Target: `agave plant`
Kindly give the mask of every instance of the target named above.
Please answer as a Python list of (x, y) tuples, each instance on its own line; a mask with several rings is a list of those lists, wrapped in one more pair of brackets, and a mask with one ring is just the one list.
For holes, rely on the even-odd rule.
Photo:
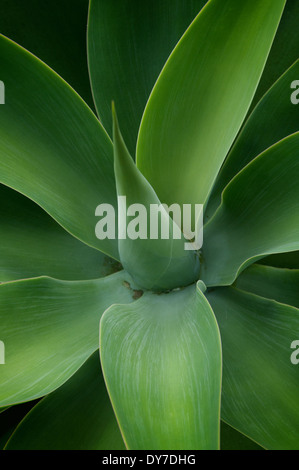
[[(291, 356), (299, 336), (299, 159), (298, 108), (291, 102), (292, 84), (299, 79), (299, 64), (290, 26), (299, 3), (280, 0), (235, 0), (183, 1), (91, 0), (89, 5), (87, 45), (91, 88), (98, 117), (73, 88), (38, 58), (2, 34), (0, 38), (0, 78), (5, 87), (5, 104), (0, 106), (1, 256), (0, 285), (0, 338), (5, 356), (0, 367), (0, 412), (1, 442), (6, 449), (215, 449), (222, 448), (296, 449), (299, 441), (298, 366)], [(204, 210), (203, 244), (200, 250), (184, 250), (183, 239), (139, 237), (125, 239), (119, 236), (128, 223), (120, 218), (116, 237), (96, 237), (96, 224), (105, 218), (96, 209), (103, 203), (119, 210), (119, 196), (125, 196), (129, 204), (177, 204), (183, 209), (185, 204), (203, 204)], [(288, 52), (271, 47), (281, 20), (283, 38)], [(287, 70), (278, 78), (273, 70), (282, 55)], [(166, 211), (162, 215), (170, 224), (172, 214)], [(117, 113), (110, 110), (113, 99)]]

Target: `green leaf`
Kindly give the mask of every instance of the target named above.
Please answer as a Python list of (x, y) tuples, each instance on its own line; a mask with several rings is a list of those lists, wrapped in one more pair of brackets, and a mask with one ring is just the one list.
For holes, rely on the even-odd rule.
[(211, 0), (193, 22), (178, 44), (164, 67), (148, 101), (141, 124), (137, 146), (137, 164), (143, 174), (153, 186), (160, 200), (167, 203), (205, 203), (221, 165), (238, 132), (247, 112), (259, 81), (285, 4), (285, 0), (264, 0), (259, 2), (232, 0)]
[(298, 156), (299, 132), (286, 138), (270, 148), (252, 161), (233, 179), (225, 189), (222, 196), (222, 202), (214, 216), (204, 228), (203, 254), (201, 278), (208, 286), (224, 285), (231, 284), (242, 270), (260, 258), (269, 254), (297, 250), (299, 246), (299, 220), (298, 216), (299, 180), (299, 161)]
[(290, 100), (292, 90), (290, 87), (291, 83), (299, 76), (299, 60), (297, 60), (290, 69), (286, 71), (260, 101), (246, 122), (221, 169), (218, 176), (211, 195), (206, 212), (207, 217), (211, 217), (221, 202), (221, 193), (224, 188), (235, 175), (255, 157), (280, 140), (291, 134), (295, 133), (298, 129), (298, 109)]
[[(159, 290), (168, 289), (189, 285), (199, 277), (199, 258), (196, 253), (185, 249), (185, 239), (182, 233), (165, 208), (161, 207), (161, 212), (157, 216), (157, 231), (155, 239), (151, 231), (154, 225), (151, 209), (153, 205), (160, 206), (160, 202), (154, 190), (137, 168), (129, 154), (120, 132), (116, 115), (113, 107), (114, 124), (113, 135), (114, 142), (115, 174), (118, 198), (126, 197), (125, 206), (135, 208), (130, 215), (134, 218), (126, 217), (127, 209), (124, 209), (124, 217), (119, 215), (120, 227), (118, 231), (119, 238), (118, 245), (121, 263), (138, 285), (147, 289)], [(160, 218), (162, 225), (168, 226), (167, 236), (163, 239), (158, 222)], [(175, 239), (175, 228), (181, 238)], [(123, 203), (119, 201), (119, 211), (121, 211)], [(131, 224), (134, 224), (129, 234)], [(124, 235), (119, 235), (124, 231)]]
[(248, 268), (239, 276), (235, 282), (235, 286), (240, 289), (264, 297), (299, 308), (299, 270), (292, 270), (254, 264)]
[(259, 264), (267, 265), (280, 268), (288, 268), (299, 269), (299, 251), (295, 251), (293, 252), (285, 253), (281, 253), (268, 256), (259, 260), (258, 263)]
[(157, 78), (169, 55), (184, 32), (198, 12), (207, 0), (189, 0), (185, 2), (178, 0), (149, 1), (127, 0), (91, 0), (88, 27), (88, 58), (92, 89), (98, 114), (108, 132), (112, 135), (111, 100), (116, 102), (121, 129), (131, 155), (135, 157), (135, 148), (138, 130), (143, 112), (148, 98)]
[(97, 240), (95, 233), (95, 209), (101, 203), (112, 203), (116, 208), (116, 194), (113, 167), (113, 149), (111, 141), (92, 112), (74, 91), (58, 76), (34, 56), (4, 37), (0, 35), (1, 80), (5, 83), (6, 102), (0, 109), (0, 181), (24, 194), (35, 201), (69, 232), (89, 245), (99, 249), (114, 258), (118, 257), (116, 240)]
[(113, 449), (124, 450), (125, 448), (108, 396), (103, 378), (100, 372), (99, 354), (97, 350), (67, 382), (55, 391), (41, 400), (26, 416), (12, 436), (4, 449), (8, 450), (115, 450)]
[(142, 298), (130, 306), (116, 305), (109, 308), (104, 314), (100, 323), (100, 355), (104, 376), (113, 407), (127, 448), (132, 449), (160, 450), (191, 449), (217, 449), (219, 445), (220, 393), (221, 385), (221, 348), (218, 328), (213, 313), (202, 292), (203, 284), (199, 283), (198, 287), (192, 286), (166, 294), (145, 293)]
[(19, 193), (0, 184), (0, 256), (1, 260), (0, 273), (0, 282), (44, 275), (67, 280), (81, 280), (98, 278), (113, 272), (113, 268), (117, 269), (116, 263), (112, 259), (80, 242), (65, 231), (38, 206), (30, 200)]
[(290, 360), (292, 352), (291, 345), (292, 341), (298, 338), (299, 324), (298, 309), (229, 287), (216, 289), (206, 295), (216, 315), (220, 330), (223, 350), (223, 377), (221, 414), (223, 419), (229, 424), (267, 449), (298, 449), (299, 416), (298, 397), (298, 389), (299, 383), (298, 366), (294, 365)]
[(38, 278), (22, 281), (5, 283), (0, 285), (0, 311), (1, 339), (5, 345), (5, 364), (1, 366), (0, 407), (24, 401), (28, 401), (42, 396), (54, 390), (66, 381), (86, 360), (98, 347), (98, 326), (101, 315), (113, 302), (129, 302), (133, 300), (134, 292), (129, 286), (130, 278), (123, 271), (99, 280), (89, 281), (60, 281), (49, 278)]

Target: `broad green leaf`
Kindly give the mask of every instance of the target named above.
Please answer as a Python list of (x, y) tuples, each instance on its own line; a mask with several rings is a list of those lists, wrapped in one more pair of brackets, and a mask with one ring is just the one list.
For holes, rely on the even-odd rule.
[(100, 323), (100, 355), (104, 376), (113, 407), (127, 448), (136, 450), (215, 449), (219, 447), (221, 368), (221, 348), (218, 328), (212, 311), (201, 290), (203, 285), (201, 282), (197, 287), (193, 285), (184, 289), (165, 294), (144, 293), (143, 297), (130, 306), (116, 305), (109, 308), (104, 314)]
[(220, 171), (215, 184), (207, 207), (206, 214), (208, 217), (212, 216), (221, 201), (221, 193), (224, 188), (235, 175), (255, 157), (280, 140), (291, 134), (295, 133), (298, 129), (298, 108), (291, 102), (290, 97), (292, 90), (290, 87), (291, 83), (299, 77), (299, 60), (297, 60), (290, 69), (286, 71), (260, 101), (246, 122), (242, 130), (228, 155), (226, 160)]
[(221, 420), (220, 436), (221, 436), (220, 440), (221, 444), (221, 450), (265, 450), (243, 434), (239, 432), (228, 424)]
[(39, 402), (23, 420), (5, 447), (6, 450), (46, 450), (124, 450), (125, 448), (112, 408), (100, 370), (99, 354), (97, 350), (66, 383)]
[(1, 79), (5, 85), (5, 105), (0, 106), (0, 181), (24, 194), (35, 201), (59, 223), (76, 237), (93, 247), (97, 248), (115, 258), (118, 257), (116, 240), (97, 240), (95, 233), (95, 209), (101, 203), (112, 203), (116, 208), (116, 194), (113, 169), (113, 149), (111, 141), (92, 112), (74, 91), (60, 77), (35, 57), (5, 37), (0, 36), (0, 49)]
[(299, 41), (299, 35), (293, 32), (297, 30), (299, 13), (299, 2), (292, 0), (287, 0), (285, 8), (275, 37), (273, 43), (266, 65), (254, 99), (252, 105), (255, 106), (260, 99), (282, 74), (288, 68), (298, 59)]
[(38, 278), (21, 281), (4, 283), (0, 285), (0, 336), (5, 345), (5, 364), (0, 367), (1, 378), (0, 385), (0, 406), (4, 406), (34, 399), (42, 396), (54, 390), (66, 381), (85, 361), (98, 347), (98, 323), (103, 312), (114, 302), (128, 302), (133, 301), (134, 292), (129, 286), (130, 278), (123, 271), (99, 280), (89, 281), (60, 281), (49, 278)]
[(259, 260), (258, 263), (259, 264), (267, 265), (280, 268), (288, 268), (299, 269), (299, 251), (295, 251), (293, 252), (285, 253), (281, 253), (268, 256)]
[(98, 251), (89, 247), (70, 235), (47, 214), (33, 202), (19, 193), (0, 184), (0, 257), (1, 261), (0, 270), (0, 282), (44, 275), (67, 280), (75, 280), (94, 279), (112, 273), (113, 269), (117, 270), (116, 262)]
[(150, 93), (161, 70), (174, 47), (191, 22), (207, 0), (165, 0), (161, 1), (153, 0), (142, 1), (138, 0), (91, 0), (88, 25), (88, 58), (91, 81), (95, 104), (100, 118), (107, 131), (112, 135), (111, 100), (115, 101), (118, 111), (118, 115), (124, 139), (132, 156), (135, 156), (135, 148), (138, 130), (143, 112)]
[(137, 145), (137, 166), (152, 185), (161, 201), (168, 203), (205, 203), (221, 165), (237, 134), (246, 115), (260, 78), (285, 4), (285, 0), (265, 0), (257, 2), (250, 0), (210, 0), (191, 25), (174, 50), (161, 73), (147, 104), (140, 127)]
[(239, 289), (267, 298), (299, 308), (299, 270), (284, 269), (255, 264), (248, 267), (235, 281), (235, 286)]
[(223, 379), (221, 407), (222, 418), (229, 424), (267, 449), (298, 449), (299, 417), (298, 394), (299, 381), (298, 366), (291, 363), (291, 344), (293, 340), (298, 339), (299, 323), (298, 309), (229, 287), (214, 290), (208, 293), (207, 297), (216, 315), (220, 330), (223, 349)]
[(222, 202), (212, 219), (204, 227), (202, 268), (201, 277), (207, 286), (215, 286), (231, 284), (242, 270), (250, 264), (268, 254), (298, 250), (299, 246), (299, 220), (298, 216), (299, 180), (299, 161), (298, 156), (299, 132), (286, 138), (270, 148), (252, 161), (233, 179), (225, 189), (222, 196)]
[[(187, 285), (199, 278), (199, 257), (195, 252), (184, 249), (186, 241), (180, 229), (172, 219), (166, 209), (161, 206), (161, 212), (157, 213), (156, 226), (157, 230), (154, 236), (152, 230), (155, 225), (151, 211), (152, 207), (160, 208), (160, 202), (154, 190), (137, 168), (129, 154), (120, 132), (116, 115), (113, 106), (114, 126), (113, 133), (114, 145), (115, 173), (118, 198), (125, 198), (124, 216), (119, 215), (118, 219), (120, 224), (118, 231), (118, 248), (122, 265), (131, 275), (137, 284), (147, 289), (159, 290), (170, 289)], [(163, 226), (167, 227), (165, 238), (160, 227), (159, 220)], [(123, 209), (123, 199), (119, 199), (119, 212)], [(129, 211), (130, 205), (132, 210), (127, 218), (126, 215)], [(175, 239), (175, 230), (180, 238)]]
[(1, 4), (0, 27), (1, 33), (21, 45), (41, 59), (63, 77), (83, 98), (86, 102), (92, 106), (92, 100), (88, 72), (86, 64), (86, 26), (89, 0), (65, 0), (42, 2), (38, 0), (16, 0), (12, 1), (2, 0)]

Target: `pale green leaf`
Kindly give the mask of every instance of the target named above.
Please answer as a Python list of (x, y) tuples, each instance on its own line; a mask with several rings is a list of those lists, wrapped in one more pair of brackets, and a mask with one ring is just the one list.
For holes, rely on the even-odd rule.
[(104, 376), (112, 403), (127, 447), (131, 449), (161, 450), (190, 449), (217, 449), (219, 445), (221, 367), (221, 347), (218, 329), (213, 313), (202, 292), (200, 287), (192, 286), (166, 294), (145, 293), (142, 298), (131, 305), (116, 305), (109, 308), (102, 317), (100, 325), (100, 353)]

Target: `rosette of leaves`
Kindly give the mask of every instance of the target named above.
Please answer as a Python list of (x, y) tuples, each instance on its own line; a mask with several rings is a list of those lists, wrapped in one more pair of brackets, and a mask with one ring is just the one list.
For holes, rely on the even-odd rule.
[[(1, 444), (7, 449), (203, 449), (240, 448), (298, 449), (299, 415), (298, 395), (299, 371), (291, 361), (291, 344), (299, 335), (299, 206), (298, 109), (290, 100), (292, 82), (299, 79), (298, 42), (294, 35), (298, 13), (298, 3), (281, 0), (140, 1), (130, 0), (90, 0), (87, 41), (90, 82), (97, 115), (63, 79), (37, 57), (3, 35), (0, 39), (0, 77), (5, 85), (5, 105), (0, 106), (0, 161), (1, 201), (0, 338), (5, 346), (5, 364), (0, 365), (0, 408)], [(103, 202), (117, 208), (117, 195), (125, 195), (130, 203), (204, 204), (203, 246), (200, 253), (186, 251), (174, 237), (167, 239), (98, 239), (95, 234), (96, 207)], [(119, 122), (111, 110), (111, 100), (115, 101)], [(67, 63), (57, 67), (66, 70)]]

